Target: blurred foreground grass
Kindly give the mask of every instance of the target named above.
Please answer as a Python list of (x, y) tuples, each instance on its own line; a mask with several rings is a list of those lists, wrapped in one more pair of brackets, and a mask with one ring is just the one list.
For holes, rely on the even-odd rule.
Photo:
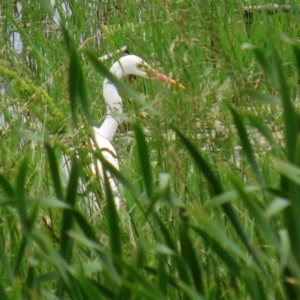
[[(92, 2), (70, 2), (72, 15), (63, 14), (64, 6), (56, 3), (73, 48), (67, 49), (61, 28), (54, 22), (46, 0), (36, 5), (22, 1), (22, 15), (17, 18), (14, 3), (2, 4), (0, 37), (2, 41), (0, 66), (1, 112), (5, 118), (0, 130), (2, 144), (0, 171), (1, 244), (0, 249), (1, 270), (0, 299), (102, 299), (296, 299), (300, 297), (300, 251), (299, 194), (298, 82), (300, 66), (300, 54), (298, 44), (299, 18), (297, 13), (254, 14), (252, 25), (246, 24), (243, 18), (242, 2), (214, 4), (210, 1), (202, 1), (200, 5), (193, 1), (140, 2), (139, 9), (129, 1), (116, 5), (110, 1), (97, 5)], [(155, 111), (139, 106), (124, 95), (125, 121), (114, 142), (121, 161), (121, 173), (114, 172), (122, 186), (126, 205), (120, 213), (116, 211), (109, 186), (103, 191), (89, 170), (89, 123), (99, 125), (106, 112), (101, 92), (102, 77), (92, 65), (90, 52), (97, 56), (114, 51), (126, 44), (130, 52), (141, 56), (152, 65), (188, 86), (184, 92), (139, 79), (132, 87), (150, 103)], [(93, 193), (101, 205), (100, 212), (86, 212), (82, 204), (84, 195), (76, 193), (81, 179), (87, 184), (86, 194)], [(60, 159), (63, 152), (73, 157), (71, 175), (67, 183), (60, 176)], [(24, 43), (19, 54), (12, 47), (11, 32), (19, 32)], [(77, 83), (69, 83), (69, 70), (76, 69), (80, 75)], [(75, 91), (74, 97), (81, 100), (81, 105), (69, 104), (69, 89)], [(87, 98), (81, 92), (84, 88), (87, 92)], [(104, 63), (109, 68), (111, 60)]]

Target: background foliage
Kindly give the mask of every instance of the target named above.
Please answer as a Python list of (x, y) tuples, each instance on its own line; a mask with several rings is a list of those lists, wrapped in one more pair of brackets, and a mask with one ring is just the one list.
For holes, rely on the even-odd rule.
[[(0, 299), (221, 299), (296, 299), (300, 297), (300, 222), (299, 115), (299, 74), (300, 69), (299, 30), (299, 8), (290, 0), (290, 11), (270, 14), (265, 11), (245, 15), (245, 5), (265, 4), (257, 1), (170, 1), (119, 1), (57, 1), (54, 7), (47, 1), (25, 1), (1, 1), (0, 118), (1, 152), (0, 159), (0, 262)], [(114, 51), (127, 44), (129, 52), (140, 55), (153, 66), (183, 83), (187, 90), (170, 89), (155, 82), (140, 79), (130, 86), (142, 97), (135, 96), (130, 88), (122, 93), (124, 100), (124, 121), (114, 141), (121, 162), (121, 173), (111, 170), (122, 186), (125, 204), (120, 211), (116, 210), (109, 185), (102, 190), (97, 177), (89, 171), (91, 148), (89, 144), (90, 124), (100, 125), (106, 111), (101, 91), (103, 75), (118, 55), (102, 64), (94, 58)], [(61, 169), (62, 153), (72, 158), (71, 175), (67, 179)], [(95, 210), (87, 200), (93, 196), (101, 209)], [(141, 106), (140, 98), (144, 98), (150, 105)]]

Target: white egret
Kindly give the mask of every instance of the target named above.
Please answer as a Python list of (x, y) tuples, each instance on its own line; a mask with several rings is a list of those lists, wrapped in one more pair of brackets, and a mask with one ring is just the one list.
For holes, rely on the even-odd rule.
[[(111, 142), (118, 128), (119, 122), (118, 118), (122, 113), (122, 100), (118, 92), (116, 86), (105, 77), (103, 84), (103, 94), (107, 107), (107, 114), (102, 125), (99, 127), (93, 127), (94, 139), (97, 148), (102, 151), (103, 156), (111, 165), (117, 169), (119, 169), (119, 164), (117, 154)], [(127, 75), (133, 75), (148, 78), (155, 78), (172, 86), (177, 86), (181, 89), (185, 89), (185, 87), (179, 83), (149, 66), (143, 59), (135, 55), (127, 55), (122, 57), (111, 66), (110, 72), (119, 79)], [(108, 171), (106, 172), (114, 197), (116, 207), (119, 208), (121, 203), (121, 199), (117, 184)], [(96, 174), (99, 169), (102, 183), (103, 185), (103, 178), (104, 172), (103, 167), (100, 161), (97, 161), (97, 168), (94, 164), (91, 169)]]

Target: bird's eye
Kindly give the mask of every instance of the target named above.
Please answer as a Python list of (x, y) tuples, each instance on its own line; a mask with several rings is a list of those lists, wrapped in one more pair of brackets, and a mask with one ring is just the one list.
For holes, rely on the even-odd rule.
[(138, 63), (137, 66), (140, 70), (141, 69), (143, 68), (143, 63)]

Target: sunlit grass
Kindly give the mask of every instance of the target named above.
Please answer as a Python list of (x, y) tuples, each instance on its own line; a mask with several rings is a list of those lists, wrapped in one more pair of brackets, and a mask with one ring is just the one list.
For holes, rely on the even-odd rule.
[[(118, 299), (295, 299), (299, 297), (300, 261), (298, 204), (299, 186), (298, 98), (299, 54), (298, 46), (299, 17), (296, 13), (254, 14), (252, 25), (246, 24), (243, 15), (243, 1), (216, 3), (212, 1), (187, 1), (141, 2), (138, 6), (128, 1), (116, 5), (112, 2), (97, 4), (81, 0), (72, 7), (72, 17), (63, 14), (63, 6), (57, 3), (66, 31), (53, 22), (53, 13), (45, 0), (35, 5), (23, 4), (22, 18), (15, 18), (13, 3), (1, 7), (3, 27), (0, 31), (1, 46), (0, 75), (0, 110), (8, 121), (0, 129), (1, 148), (0, 163), (1, 245), (0, 249), (1, 272), (0, 291), (1, 299), (16, 299), (22, 297), (34, 299), (91, 299), (95, 298)], [(121, 86), (125, 113), (124, 120), (113, 142), (119, 156), (121, 172), (112, 171), (122, 186), (125, 203), (120, 212), (116, 211), (109, 186), (102, 190), (96, 177), (89, 170), (90, 159), (89, 124), (100, 125), (106, 112), (102, 91), (103, 75), (117, 57), (98, 65), (94, 58), (124, 46), (155, 67), (185, 85), (186, 91), (168, 87), (147, 79), (139, 79), (130, 87), (151, 105), (151, 109), (125, 95), (131, 92)], [(64, 179), (59, 166), (62, 152), (74, 158), (69, 181)], [(91, 193), (97, 197), (100, 212), (87, 212), (83, 204), (83, 197)], [(24, 43), (23, 52), (15, 53), (8, 36), (14, 30), (20, 33)], [(80, 177), (86, 185), (85, 195), (76, 193)]]

